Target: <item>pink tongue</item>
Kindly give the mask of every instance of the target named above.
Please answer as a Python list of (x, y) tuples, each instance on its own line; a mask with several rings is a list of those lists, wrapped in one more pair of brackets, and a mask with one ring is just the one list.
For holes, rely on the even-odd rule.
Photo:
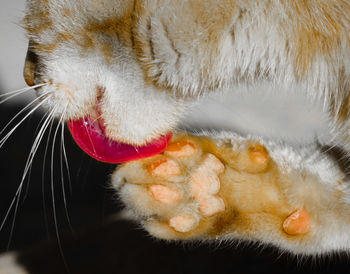
[(68, 127), (74, 139), (83, 151), (92, 157), (100, 161), (110, 163), (121, 163), (152, 156), (160, 153), (165, 150), (172, 136), (171, 133), (154, 140), (143, 146), (138, 146), (138, 147), (108, 139), (99, 125), (98, 121), (95, 120), (90, 117), (86, 117), (81, 119), (68, 121)]

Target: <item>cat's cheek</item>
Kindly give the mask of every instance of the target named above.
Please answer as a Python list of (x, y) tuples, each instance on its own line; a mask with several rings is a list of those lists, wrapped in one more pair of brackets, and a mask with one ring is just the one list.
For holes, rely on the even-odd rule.
[(46, 108), (50, 110), (55, 110), (55, 116), (59, 118), (62, 114), (64, 120), (78, 119), (94, 113), (96, 106), (96, 101), (98, 90), (98, 76), (92, 69), (88, 67), (82, 62), (76, 63), (72, 60), (68, 58), (54, 59), (52, 56), (52, 60), (44, 62), (45, 69), (44, 76), (39, 80), (46, 85), (39, 91), (39, 95), (46, 93), (48, 98), (46, 104)]
[(178, 101), (161, 94), (156, 97), (151, 95), (149, 97), (139, 96), (135, 94), (129, 94), (126, 96), (119, 96), (119, 99), (107, 99), (102, 107), (102, 115), (105, 127), (106, 135), (115, 140), (135, 145), (142, 145), (165, 134), (174, 130), (183, 116), (187, 108), (187, 104), (181, 101)]
[(106, 135), (115, 140), (134, 145), (143, 145), (149, 142), (154, 139), (158, 138), (166, 133), (173, 131), (176, 127), (178, 121), (178, 117), (165, 117), (162, 121), (157, 123), (156, 118), (150, 117), (147, 119), (133, 119), (127, 118), (124, 120), (118, 117), (115, 119), (111, 119), (111, 122), (106, 122)]

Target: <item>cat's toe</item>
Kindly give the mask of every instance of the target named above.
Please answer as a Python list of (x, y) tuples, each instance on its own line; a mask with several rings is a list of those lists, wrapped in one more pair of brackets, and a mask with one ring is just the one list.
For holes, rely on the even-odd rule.
[(164, 157), (152, 162), (147, 165), (147, 169), (151, 176), (166, 178), (180, 175), (181, 173), (181, 169), (178, 163), (171, 159)]
[(304, 208), (293, 211), (284, 221), (283, 224), (283, 229), (287, 234), (292, 235), (301, 235), (310, 232), (311, 228), (311, 220), (309, 214), (305, 208)]
[(181, 194), (176, 190), (170, 187), (159, 184), (155, 184), (150, 186), (148, 190), (150, 195), (155, 199), (155, 200), (167, 205), (173, 204), (180, 201), (181, 197)]
[(225, 203), (219, 194), (221, 186), (220, 176), (225, 170), (224, 163), (214, 155), (203, 150), (203, 144), (192, 138), (182, 138), (171, 143), (165, 152), (161, 155), (140, 161), (129, 163), (120, 168), (113, 177), (112, 181), (115, 187), (119, 189), (120, 195), (127, 206), (132, 209), (151, 233), (163, 238), (181, 237), (178, 233), (191, 237), (201, 234), (197, 229), (210, 223), (212, 217), (225, 210)]
[(197, 146), (193, 143), (189, 141), (177, 141), (170, 144), (169, 145), (164, 153), (166, 155), (178, 158), (182, 158), (189, 157), (195, 155), (198, 151), (198, 150)]
[(220, 182), (219, 175), (224, 172), (224, 166), (218, 158), (211, 154), (205, 155), (203, 160), (200, 164), (198, 168), (192, 175), (189, 181), (192, 195), (198, 203), (199, 209), (201, 213), (205, 216), (210, 216), (222, 211), (226, 208), (223, 200), (217, 195), (220, 189)]
[(186, 233), (184, 232), (189, 232), (194, 229), (195, 229), (198, 224), (198, 222), (194, 216), (193, 215), (189, 215), (183, 214), (182, 215), (178, 215), (174, 217), (172, 217), (169, 221), (169, 226), (175, 230), (176, 231)]

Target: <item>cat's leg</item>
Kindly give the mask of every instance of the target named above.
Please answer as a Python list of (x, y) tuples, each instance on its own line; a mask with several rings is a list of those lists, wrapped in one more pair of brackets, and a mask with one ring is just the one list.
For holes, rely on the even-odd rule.
[(350, 207), (347, 203), (348, 191), (343, 182), (343, 175), (334, 163), (325, 156), (314, 150), (302, 150), (297, 153), (291, 148), (237, 136), (216, 140), (205, 137), (182, 135), (175, 138), (164, 153), (148, 159), (128, 163), (120, 167), (112, 177), (112, 184), (118, 191), (122, 200), (131, 213), (152, 235), (165, 239), (240, 239), (271, 243), (295, 253), (320, 253), (325, 251), (350, 247), (350, 221), (347, 217), (350, 212)]

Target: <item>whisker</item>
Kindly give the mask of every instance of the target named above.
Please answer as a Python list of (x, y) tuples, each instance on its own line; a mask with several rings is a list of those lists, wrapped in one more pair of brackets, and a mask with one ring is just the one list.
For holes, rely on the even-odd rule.
[(50, 236), (48, 220), (46, 207), (45, 192), (45, 172), (47, 155), (48, 151), (48, 147), (50, 142), (50, 138), (53, 126), (53, 118), (50, 123), (50, 129), (49, 127), (48, 137), (46, 143), (44, 155), (43, 159), (42, 174), (42, 189), (41, 187), (42, 195), (42, 199), (44, 214), (45, 225), (48, 238)]
[(65, 147), (64, 134), (64, 128), (65, 130), (64, 122), (62, 122), (62, 142), (63, 154), (65, 161), (66, 168), (68, 176), (69, 186), (70, 193), (72, 193), (72, 188), (71, 177), (70, 170), (69, 166), (68, 159)]
[[(42, 126), (34, 142), (25, 165), (24, 172), (20, 183), (7, 211), (3, 220), (0, 226), (0, 231), (2, 230), (14, 205), (21, 192), (23, 185), (24, 180), (27, 174), (29, 167), (31, 164), (41, 140), (47, 128), (48, 121), (54, 117), (53, 112), (54, 114), (54, 108)], [(13, 226), (11, 229), (11, 233), (12, 235)], [(16, 206), (17, 208), (17, 203)]]
[(36, 86), (27, 87), (20, 89), (9, 92), (8, 92), (1, 94), (0, 93), (0, 98), (3, 97), (5, 97), (13, 94), (27, 91), (37, 88), (47, 85), (47, 83), (41, 83), (43, 84), (34, 85)]
[[(71, 224), (69, 215), (67, 207), (66, 194), (64, 180), (63, 164), (64, 142), (64, 122), (62, 119), (61, 126), (61, 137), (60, 156), (60, 164), (61, 180), (62, 190), (63, 200), (65, 211), (66, 216), (70, 229), (73, 230)], [(68, 167), (67, 167), (68, 175), (69, 176), (70, 176)], [(63, 113), (65, 113), (66, 109), (65, 107), (65, 109)], [(65, 157), (66, 160), (67, 161), (67, 158)], [(68, 164), (66, 161), (66, 163), (68, 166)]]
[(91, 144), (95, 154), (96, 154), (96, 150), (90, 134), (90, 131), (88, 129), (86, 124), (84, 122), (84, 126), (86, 130), (87, 134), (89, 138), (90, 144)]
[(19, 189), (19, 191), (15, 208), (13, 222), (12, 221), (11, 231), (8, 243), (8, 249), (9, 247), (12, 236), (16, 218), (19, 203), (21, 194), (23, 187), (24, 181), (30, 171), (32, 166), (33, 160), (38, 149), (47, 127), (50, 119), (52, 119), (53, 121), (55, 109), (54, 108), (50, 114), (52, 116), (47, 118), (48, 123), (44, 126), (43, 130), (38, 133), (37, 137), (34, 142), (28, 158), (22, 178)]
[(8, 241), (6, 249), (6, 251), (8, 251), (10, 246), (13, 235), (14, 228), (17, 214), (19, 202), (22, 189), (22, 185), (21, 187), (20, 185), (18, 195), (15, 196), (16, 203), (14, 211), (14, 215), (13, 220), (11, 224), (10, 235), (9, 233)]
[(29, 167), (31, 164), (36, 152), (39, 145), (40, 144), (46, 130), (51, 119), (52, 120), (53, 120), (55, 115), (54, 115), (56, 111), (56, 108), (54, 108), (46, 119), (44, 124), (38, 134), (34, 142), (31, 150), (30, 153), (31, 158), (29, 163), (27, 164), (26, 165), (25, 174), (23, 174), (23, 179), (25, 178), (28, 171)]
[[(50, 112), (46, 112), (48, 113), (45, 113), (39, 122), (37, 128), (36, 126), (35, 135), (34, 133), (35, 137), (38, 133), (39, 129), (43, 125), (43, 121), (49, 116)], [(25, 193), (23, 198), (23, 202), (25, 200), (28, 194), (29, 184), (31, 172), (31, 171), (30, 169), (27, 178), (28, 176), (28, 182)]]
[(0, 141), (0, 148), (2, 147), (7, 140), (18, 127), (34, 112), (48, 100), (48, 96), (47, 98), (43, 99), (40, 103), (27, 113), (24, 118), (13, 127)]
[[(18, 92), (12, 95), (11, 95), (8, 97), (0, 101), (0, 104), (2, 104), (19, 95), (24, 93), (28, 91), (29, 90), (24, 90), (19, 92)], [(33, 88), (29, 89), (30, 90), (33, 90), (31, 89)]]
[(24, 194), (22, 199), (22, 203), (24, 203), (28, 196), (29, 188), (29, 183), (31, 178), (32, 166), (31, 166), (28, 172), (28, 174), (27, 178), (26, 183), (24, 183), (26, 187), (25, 188)]
[(0, 132), (0, 135), (4, 132), (13, 121), (21, 114), (26, 110), (29, 108), (35, 103), (40, 100), (44, 97), (48, 95), (49, 94), (44, 94), (40, 96), (33, 100), (28, 104), (13, 117), (3, 128)]
[(68, 271), (68, 266), (66, 262), (61, 243), (61, 241), (58, 228), (57, 217), (55, 201), (54, 182), (54, 164), (53, 166), (54, 160), (54, 156), (55, 146), (57, 135), (61, 122), (63, 121), (64, 113), (62, 113), (54, 134), (52, 146), (51, 157), (51, 195), (52, 201), (53, 213), (55, 228), (56, 236), (58, 241), (58, 245), (64, 264)]

